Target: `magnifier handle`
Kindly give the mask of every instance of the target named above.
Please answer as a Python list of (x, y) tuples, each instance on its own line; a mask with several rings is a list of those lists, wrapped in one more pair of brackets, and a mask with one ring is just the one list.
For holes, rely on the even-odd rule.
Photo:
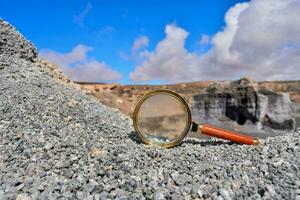
[(202, 125), (199, 126), (201, 127), (199, 127), (202, 133), (208, 135), (228, 140), (239, 143), (251, 145), (258, 145), (259, 143), (258, 139), (253, 138), (253, 137), (237, 133), (226, 130), (220, 128), (214, 127), (210, 125), (206, 124)]

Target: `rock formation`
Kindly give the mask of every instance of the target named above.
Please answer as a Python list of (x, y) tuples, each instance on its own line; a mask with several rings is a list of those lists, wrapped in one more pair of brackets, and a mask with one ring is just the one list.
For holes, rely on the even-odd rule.
[(202, 123), (211, 123), (221, 127), (226, 126), (226, 127), (250, 134), (264, 136), (280, 134), (284, 131), (290, 132), (295, 129), (294, 109), (288, 93), (280, 93), (271, 91), (259, 85), (254, 81), (247, 78), (243, 78), (239, 80), (231, 82), (227, 81), (214, 83), (204, 90), (205, 91), (193, 97), (192, 106), (192, 114), (193, 120)]

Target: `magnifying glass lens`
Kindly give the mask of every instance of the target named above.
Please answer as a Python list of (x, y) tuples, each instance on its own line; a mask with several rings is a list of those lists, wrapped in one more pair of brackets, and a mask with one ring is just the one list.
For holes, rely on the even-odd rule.
[(188, 120), (188, 115), (186, 109), (181, 101), (177, 98), (171, 94), (165, 93), (158, 93), (150, 96), (144, 100), (139, 109), (137, 115), (137, 127), (141, 135), (147, 140), (152, 143), (169, 143), (174, 141), (179, 138), (183, 134), (185, 134), (185, 130), (187, 126)]

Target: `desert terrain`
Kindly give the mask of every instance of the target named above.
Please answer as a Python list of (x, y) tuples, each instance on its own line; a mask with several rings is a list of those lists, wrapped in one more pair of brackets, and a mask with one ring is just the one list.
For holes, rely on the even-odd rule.
[[(95, 97), (102, 103), (110, 107), (116, 108), (128, 116), (132, 116), (135, 106), (140, 98), (148, 91), (158, 89), (169, 89), (174, 91), (178, 93), (183, 96), (189, 105), (191, 105), (192, 97), (196, 94), (200, 93), (211, 84), (215, 81), (206, 81), (204, 82), (199, 82), (183, 83), (159, 85), (122, 85), (117, 83), (111, 84), (97, 83), (75, 82), (83, 90), (88, 94)], [(300, 124), (300, 80), (293, 81), (268, 81), (258, 82), (259, 86), (264, 87), (271, 91), (289, 93), (291, 100), (294, 104), (295, 110), (295, 116), (298, 127)]]

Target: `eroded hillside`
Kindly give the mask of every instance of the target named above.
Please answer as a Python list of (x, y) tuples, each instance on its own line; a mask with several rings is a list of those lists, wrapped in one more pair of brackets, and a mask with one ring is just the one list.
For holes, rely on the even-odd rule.
[[(188, 104), (191, 104), (192, 97), (196, 94), (200, 93), (214, 81), (207, 81), (205, 82), (181, 83), (176, 84), (164, 85), (127, 85), (113, 84), (91, 83), (87, 83), (77, 82), (80, 86), (80, 88), (84, 90), (89, 94), (95, 96), (99, 101), (108, 106), (117, 108), (127, 115), (131, 116), (135, 106), (140, 97), (148, 91), (156, 89), (168, 89), (176, 91), (180, 94), (187, 100)], [(294, 102), (297, 107), (299, 107), (300, 103), (300, 80), (298, 81), (267, 81), (258, 83), (260, 87), (264, 87), (271, 91), (280, 92), (289, 92), (292, 102)], [(298, 108), (299, 111), (300, 113), (300, 109)]]

